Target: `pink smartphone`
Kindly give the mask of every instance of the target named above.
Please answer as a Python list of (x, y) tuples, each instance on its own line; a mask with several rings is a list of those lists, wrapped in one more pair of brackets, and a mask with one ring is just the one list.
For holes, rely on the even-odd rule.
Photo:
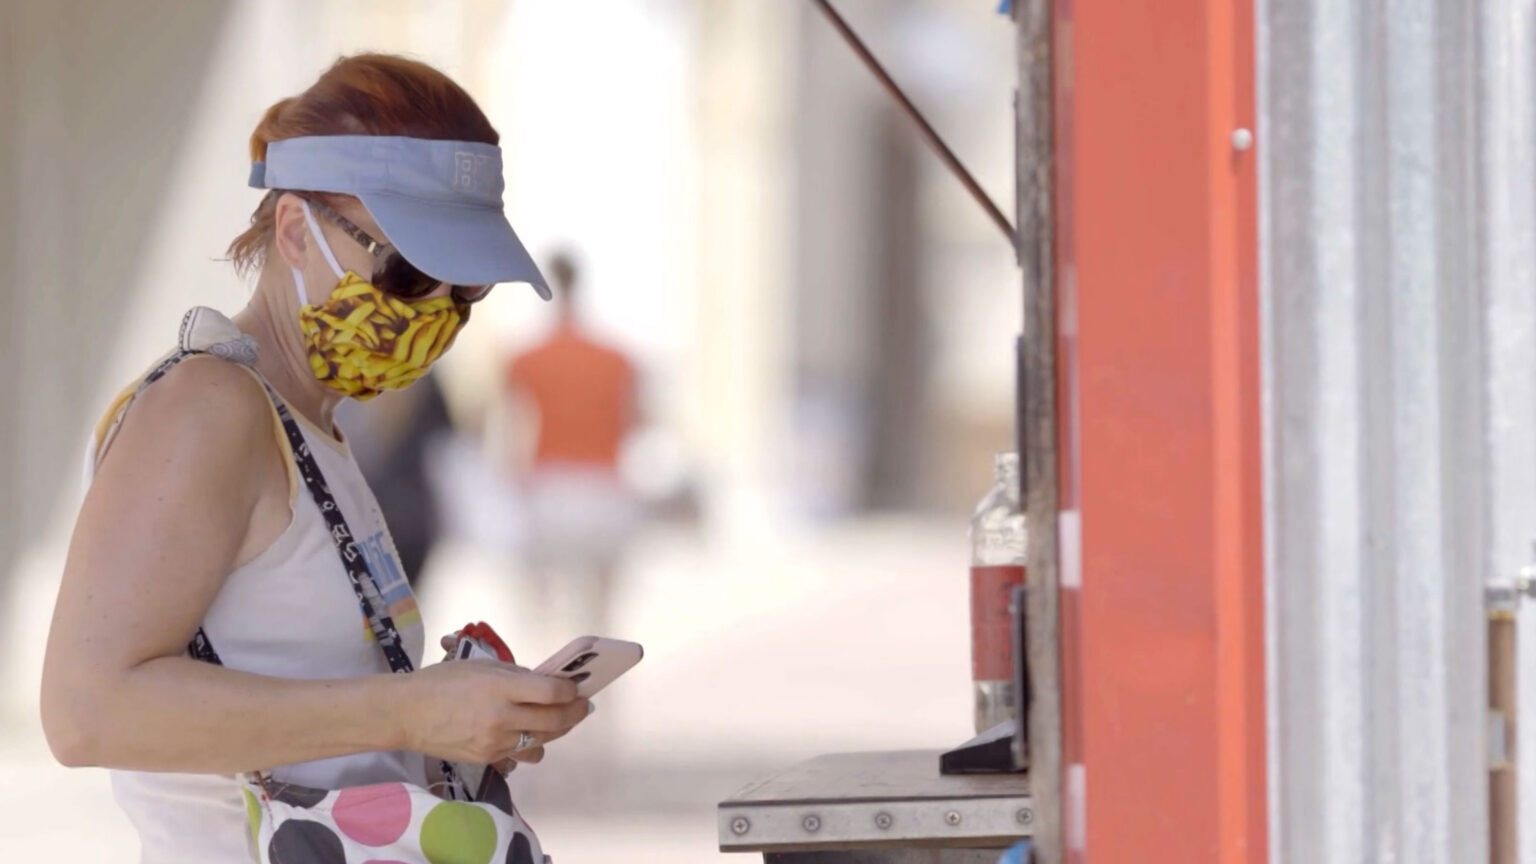
[(643, 648), (638, 643), (588, 636), (575, 639), (535, 669), (537, 673), (567, 678), (576, 682), (578, 695), (583, 698), (590, 698), (639, 663), (643, 656)]

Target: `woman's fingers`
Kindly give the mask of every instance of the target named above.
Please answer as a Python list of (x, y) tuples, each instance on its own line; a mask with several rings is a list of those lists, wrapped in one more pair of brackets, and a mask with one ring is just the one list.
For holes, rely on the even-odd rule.
[(545, 748), (541, 745), (536, 745), (527, 749), (518, 751), (508, 756), (505, 761), (513, 763), (526, 763), (535, 764), (543, 761), (545, 754)]
[(584, 710), (585, 700), (578, 700), (575, 684), (569, 680), (506, 666), (494, 666), (495, 670), (501, 679), (500, 685), (503, 697), (507, 702), (541, 705), (561, 705), (580, 701)]
[(409, 676), (399, 676), (407, 694), (401, 702), (401, 733), (407, 741), (406, 749), (458, 759), (488, 762), (515, 749), (523, 732), (537, 736), (540, 744), (562, 736), (588, 714), (588, 701), (577, 698), (573, 682), (486, 662), (448, 662), (427, 667)]
[(543, 761), (546, 752), (542, 746), (537, 746), (497, 760), (493, 763), (494, 767), (504, 776), (508, 775), (515, 771), (519, 764), (524, 762), (535, 764)]
[(511, 706), (504, 720), (504, 727), (510, 734), (511, 740), (515, 741), (519, 733), (528, 732), (536, 735), (544, 742), (564, 735), (588, 714), (585, 699), (578, 702), (556, 705), (519, 704)]

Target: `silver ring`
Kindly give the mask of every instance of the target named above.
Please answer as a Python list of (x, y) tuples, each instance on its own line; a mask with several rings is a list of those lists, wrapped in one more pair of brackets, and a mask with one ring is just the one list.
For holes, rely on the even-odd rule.
[(530, 748), (537, 743), (537, 739), (532, 733), (525, 731), (520, 733), (520, 736), (512, 752), (521, 752)]

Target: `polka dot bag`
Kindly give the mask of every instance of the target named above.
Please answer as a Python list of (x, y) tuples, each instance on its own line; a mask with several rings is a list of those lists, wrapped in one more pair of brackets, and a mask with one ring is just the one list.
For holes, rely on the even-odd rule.
[(257, 860), (263, 864), (542, 864), (546, 862), (536, 836), (513, 808), (505, 779), (494, 769), (486, 769), (478, 800), (444, 800), (423, 787), (400, 783), (348, 787), (340, 790), (321, 790), (254, 777), (244, 780), (244, 796)]
[[(549, 864), (534, 833), (514, 808), (505, 779), (492, 767), (462, 771), (446, 761), (440, 763), (442, 797), (427, 787), (397, 782), (327, 790), (277, 782), (265, 773), (244, 776), (241, 781), (255, 857), (259, 864)], [(393, 672), (405, 674), (415, 670), (369, 569), (299, 429), (282, 400), (267, 386), (289, 442), (300, 474), (322, 514), (375, 637)], [(206, 634), (200, 627), (187, 650), (197, 660), (223, 665)], [(147, 387), (187, 356), (203, 352), (185, 347), (162, 362), (140, 385)], [(462, 777), (475, 772), (482, 777), (473, 795)]]

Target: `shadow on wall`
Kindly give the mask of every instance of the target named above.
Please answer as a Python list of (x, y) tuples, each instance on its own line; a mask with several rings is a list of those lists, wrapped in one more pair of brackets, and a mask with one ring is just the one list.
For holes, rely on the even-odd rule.
[[(231, 5), (225, 0), (189, 4), (168, 0), (103, 3), (87, 0), (10, 0), (0, 5), (0, 177), (0, 261), (7, 284), (0, 296), (0, 358), (7, 373), (0, 377), (0, 491), (0, 575), (11, 573), (23, 539), (42, 532), (61, 493), (79, 478), (80, 447), (97, 406), (80, 394), (92, 394), (119, 335), (117, 323), (167, 185), (182, 152), (196, 99)], [(9, 592), (0, 584), (0, 604)]]

